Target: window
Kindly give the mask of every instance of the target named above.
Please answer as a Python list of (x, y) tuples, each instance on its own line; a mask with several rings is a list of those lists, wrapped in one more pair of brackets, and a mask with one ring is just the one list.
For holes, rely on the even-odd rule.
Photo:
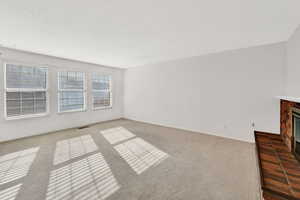
[(6, 64), (5, 67), (5, 115), (7, 119), (21, 118), (30, 117), (37, 115), (48, 114), (48, 94), (47, 77), (48, 69), (44, 67), (39, 67), (27, 66), (15, 64)]
[(58, 75), (58, 100), (59, 104), (58, 108), (59, 112), (67, 112), (80, 111), (84, 111), (86, 108), (86, 94), (85, 77), (85, 73), (81, 72), (59, 72)]
[(96, 109), (103, 108), (107, 108), (112, 106), (112, 101), (111, 82), (111, 76), (107, 75), (100, 75), (96, 73), (93, 73), (92, 76), (92, 80), (93, 106)]

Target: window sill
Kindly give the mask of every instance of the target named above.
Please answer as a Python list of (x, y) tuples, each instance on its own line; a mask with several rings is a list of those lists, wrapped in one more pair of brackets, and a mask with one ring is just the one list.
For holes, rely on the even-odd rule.
[(14, 120), (27, 119), (34, 118), (43, 117), (49, 115), (48, 111), (47, 113), (42, 113), (36, 114), (26, 115), (16, 116), (10, 117), (6, 116), (5, 118), (7, 121)]
[(112, 109), (112, 106), (108, 106), (104, 107), (97, 107), (95, 108), (94, 106), (93, 110), (95, 110), (93, 111), (100, 110)]
[(57, 115), (58, 114), (63, 114), (70, 113), (81, 112), (85, 112), (88, 110), (86, 109), (81, 109), (77, 110), (73, 110), (63, 111), (58, 111)]

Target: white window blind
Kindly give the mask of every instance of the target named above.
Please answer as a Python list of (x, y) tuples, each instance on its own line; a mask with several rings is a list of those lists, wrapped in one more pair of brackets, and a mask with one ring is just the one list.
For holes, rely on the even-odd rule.
[(47, 82), (47, 77), (48, 69), (44, 67), (39, 67), (27, 66), (15, 64), (6, 64), (5, 67), (5, 91), (5, 100), (6, 104), (5, 108), (6, 112), (5, 114), (7, 118), (16, 118), (29, 117), (33, 115), (40, 114), (46, 114), (48, 110), (48, 106), (47, 89), (48, 89)]
[(96, 73), (93, 73), (92, 76), (92, 86), (93, 102), (93, 106), (95, 109), (100, 108), (112, 107), (112, 101), (111, 82), (111, 76), (107, 75), (100, 75)]
[(58, 92), (59, 112), (81, 111), (85, 110), (86, 106), (86, 100), (85, 96), (86, 91), (85, 84), (85, 73), (81, 72), (59, 72), (58, 75)]

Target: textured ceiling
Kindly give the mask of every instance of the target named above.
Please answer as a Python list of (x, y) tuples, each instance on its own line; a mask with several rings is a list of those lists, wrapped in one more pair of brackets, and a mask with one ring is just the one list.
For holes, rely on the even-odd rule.
[(129, 0), (125, 1), (107, 0), (87, 0), (83, 1), (65, 0), (50, 0), (46, 1), (36, 0), (0, 0), (0, 45), (12, 48), (88, 62), (125, 68), (163, 61), (217, 52), (232, 49), (236, 49), (265, 44), (286, 41), (300, 22), (300, 0), (228, 0), (224, 1), (216, 0), (146, 0)]

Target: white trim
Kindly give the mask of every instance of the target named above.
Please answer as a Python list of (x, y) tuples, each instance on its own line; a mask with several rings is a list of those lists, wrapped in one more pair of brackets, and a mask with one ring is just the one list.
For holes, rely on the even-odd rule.
[[(113, 105), (113, 98), (112, 93), (113, 95), (112, 89), (113, 91), (112, 86), (112, 75), (106, 74), (100, 74), (96, 72), (92, 72), (91, 82), (92, 84), (91, 88), (92, 92), (92, 107), (95, 112), (97, 110), (112, 109)], [(95, 92), (110, 92), (110, 105), (108, 106), (95, 107), (94, 100), (94, 98), (93, 93)], [(96, 74), (98, 76), (109, 76), (109, 90), (99, 90), (93, 89), (93, 74)]]
[(298, 103), (300, 103), (300, 97), (285, 96), (277, 96), (276, 98), (278, 99), (290, 101)]
[[(76, 112), (86, 112), (87, 110), (87, 93), (86, 72), (76, 71), (61, 71), (57, 72), (58, 89), (57, 90), (58, 94), (57, 95), (57, 113), (60, 114)], [(83, 109), (77, 109), (62, 111), (60, 109), (60, 92), (64, 92), (65, 91), (72, 91), (83, 92)], [(60, 73), (64, 73), (62, 72), (68, 72), (66, 73), (72, 72), (70, 73), (74, 72), (83, 73), (83, 89), (60, 89)]]
[(27, 88), (6, 88), (6, 91), (9, 92), (47, 92), (47, 89), (41, 89)]
[(9, 117), (5, 116), (5, 119), (8, 121), (12, 120), (25, 119), (35, 118), (47, 116), (51, 113), (47, 112), (45, 113), (31, 114), (25, 115), (13, 116)]
[[(49, 72), (48, 67), (44, 66), (39, 66), (35, 64), (23, 64), (16, 62), (4, 62), (3, 65), (4, 65), (3, 70), (4, 68), (4, 118), (7, 120), (13, 120), (30, 118), (39, 117), (45, 116), (50, 114), (50, 107), (49, 88)], [(23, 115), (11, 116), (7, 116), (7, 92), (40, 92), (38, 91), (47, 93), (46, 94), (46, 112), (42, 113), (31, 114)], [(7, 75), (6, 73), (8, 64), (17, 65), (21, 65), (31, 67), (41, 68), (45, 68), (46, 70), (46, 88), (37, 89), (35, 88), (7, 88)]]
[(93, 107), (94, 112), (95, 111), (100, 110), (112, 109), (112, 106), (105, 106), (103, 107)]
[(68, 113), (81, 112), (85, 112), (88, 110), (86, 109), (72, 109), (74, 110), (60, 111), (56, 114), (63, 114)]
[(7, 97), (6, 92), (7, 94), (6, 87), (6, 64), (5, 62), (3, 63), (4, 67), (3, 65), (4, 80), (4, 117), (7, 121), (7, 104), (6, 106), (7, 102), (6, 103), (7, 99), (6, 95)]

